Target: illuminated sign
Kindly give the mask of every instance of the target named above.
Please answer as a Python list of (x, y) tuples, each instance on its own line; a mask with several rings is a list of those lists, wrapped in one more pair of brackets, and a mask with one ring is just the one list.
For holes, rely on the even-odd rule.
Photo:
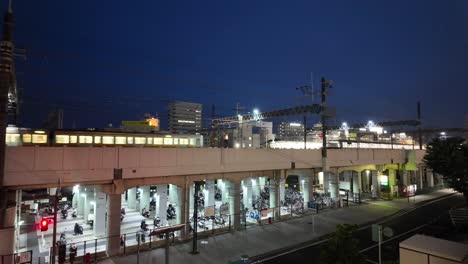
[(380, 181), (382, 186), (388, 186), (389, 184), (388, 180), (388, 176), (386, 175), (381, 175), (380, 177)]
[(290, 123), (290, 126), (298, 127), (302, 125), (299, 123)]

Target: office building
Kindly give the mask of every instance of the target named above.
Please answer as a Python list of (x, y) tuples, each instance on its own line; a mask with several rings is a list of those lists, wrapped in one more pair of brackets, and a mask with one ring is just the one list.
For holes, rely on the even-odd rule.
[(303, 138), (304, 134), (304, 127), (302, 123), (300, 122), (282, 122), (278, 125), (277, 130), (277, 132), (279, 139), (284, 140), (299, 140)]
[(169, 130), (173, 133), (188, 133), (190, 134), (197, 133), (201, 130), (202, 124), (202, 104), (187, 102), (173, 101), (168, 104), (168, 113), (169, 117), (168, 119), (169, 127), (168, 125)]

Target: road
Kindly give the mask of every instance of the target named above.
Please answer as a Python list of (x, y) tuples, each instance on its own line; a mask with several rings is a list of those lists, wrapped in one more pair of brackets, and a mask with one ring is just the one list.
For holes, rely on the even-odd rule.
[[(398, 243), (416, 233), (422, 233), (442, 237), (449, 234), (448, 229), (449, 223), (448, 212), (450, 208), (464, 203), (463, 195), (453, 195), (442, 199), (424, 203), (420, 205), (416, 209), (395, 215), (387, 219), (382, 223), (384, 227), (389, 227), (393, 230), (394, 238), (384, 238), (385, 242), (382, 247), (382, 260), (394, 260), (398, 259)], [(256, 263), (270, 264), (289, 263), (318, 263), (320, 256), (320, 245), (323, 243), (317, 242), (299, 250), (286, 252), (272, 256), (264, 256), (264, 260)], [(377, 243), (372, 241), (372, 232), (371, 227), (366, 227), (358, 230), (353, 236), (359, 240), (359, 247), (370, 262), (378, 262), (378, 250)]]

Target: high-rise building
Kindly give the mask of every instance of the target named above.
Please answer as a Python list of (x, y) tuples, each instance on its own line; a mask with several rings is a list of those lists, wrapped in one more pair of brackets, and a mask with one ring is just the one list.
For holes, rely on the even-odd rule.
[(302, 123), (300, 122), (282, 122), (278, 125), (277, 129), (277, 133), (279, 138), (283, 140), (299, 140), (303, 138), (304, 134), (304, 127)]
[(168, 112), (169, 116), (168, 120), (169, 126), (169, 130), (173, 133), (191, 133), (189, 134), (197, 133), (201, 130), (202, 124), (202, 104), (187, 102), (173, 101), (168, 104)]

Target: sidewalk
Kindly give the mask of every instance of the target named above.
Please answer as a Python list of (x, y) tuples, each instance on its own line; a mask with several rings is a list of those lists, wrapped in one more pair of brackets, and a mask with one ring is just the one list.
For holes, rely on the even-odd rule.
[[(316, 239), (321, 236), (334, 231), (337, 224), (347, 223), (361, 225), (375, 221), (403, 210), (409, 210), (419, 203), (454, 193), (452, 190), (444, 189), (431, 193), (420, 195), (415, 198), (405, 199), (399, 199), (391, 201), (374, 201), (366, 204), (333, 210), (313, 215), (277, 223), (219, 235), (199, 240), (198, 247), (199, 255), (190, 255), (192, 242), (176, 245), (170, 247), (170, 263), (180, 263), (221, 264), (238, 259), (242, 255), (254, 256)], [(140, 253), (140, 263), (164, 263), (164, 249), (160, 248)], [(105, 264), (114, 264), (135, 263), (138, 257), (134, 254), (129, 256), (116, 257), (102, 261)]]

